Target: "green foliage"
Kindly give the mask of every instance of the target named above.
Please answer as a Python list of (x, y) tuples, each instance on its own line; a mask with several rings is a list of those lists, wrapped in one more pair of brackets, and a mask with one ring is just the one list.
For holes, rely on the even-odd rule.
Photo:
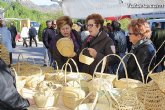
[[(54, 13), (44, 13), (31, 9), (28, 8), (23, 6), (18, 2), (12, 2), (13, 6), (10, 7), (5, 13), (5, 18), (14, 18), (25, 19), (29, 18), (31, 21), (35, 21), (41, 23), (45, 22), (47, 20), (53, 19), (57, 19), (58, 17), (63, 15), (62, 11), (58, 11)], [(0, 2), (0, 7), (4, 8), (9, 6), (10, 5), (5, 2), (1, 1)], [(19, 32), (20, 30), (19, 31), (20, 27), (19, 29), (20, 24), (19, 26), (19, 21), (17, 20), (12, 21), (14, 20), (10, 21), (10, 22), (14, 22), (15, 23), (18, 30)]]
[(42, 41), (42, 33), (46, 26), (46, 23), (44, 21), (42, 24), (41, 22), (38, 33), (38, 37), (39, 41)]

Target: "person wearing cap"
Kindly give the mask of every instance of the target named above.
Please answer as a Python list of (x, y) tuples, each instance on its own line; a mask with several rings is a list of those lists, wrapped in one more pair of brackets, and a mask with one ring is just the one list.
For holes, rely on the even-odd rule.
[[(57, 28), (59, 32), (60, 33), (56, 36), (55, 43), (55, 48), (54, 55), (55, 61), (57, 61), (59, 68), (60, 68), (60, 70), (63, 65), (64, 64), (65, 64), (68, 58), (73, 58), (77, 63), (78, 64), (79, 64), (78, 60), (78, 56), (77, 56), (80, 50), (81, 44), (81, 38), (77, 31), (72, 29), (73, 22), (72, 21), (70, 17), (68, 16), (63, 16), (59, 18), (58, 18), (56, 22), (57, 24)], [(74, 47), (74, 53), (70, 56), (66, 57), (60, 54), (59, 50), (58, 50), (56, 45), (57, 45), (58, 40), (62, 38), (69, 38), (73, 41)]]
[[(83, 51), (83, 54), (90, 57), (94, 58), (94, 61), (89, 65), (83, 63), (82, 66), (82, 72), (88, 73), (92, 75), (93, 75), (94, 71), (95, 68), (99, 61), (105, 56), (109, 54), (111, 54), (115, 53), (115, 47), (113, 41), (103, 29), (103, 25), (104, 21), (103, 17), (99, 14), (90, 14), (86, 19), (86, 25), (88, 30), (90, 34), (85, 40), (82, 45), (81, 50), (85, 49), (83, 48), (87, 48), (87, 49)], [(101, 68), (98, 68), (98, 72), (100, 69)]]

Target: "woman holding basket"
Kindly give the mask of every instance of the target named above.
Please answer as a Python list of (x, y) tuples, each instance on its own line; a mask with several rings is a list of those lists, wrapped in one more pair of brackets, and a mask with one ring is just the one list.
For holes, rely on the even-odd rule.
[(82, 72), (84, 72), (88, 73), (92, 75), (97, 64), (103, 57), (109, 54), (111, 54), (115, 53), (115, 48), (114, 44), (112, 40), (108, 35), (103, 29), (103, 25), (104, 21), (103, 17), (99, 14), (90, 14), (86, 19), (86, 26), (90, 34), (85, 40), (82, 45), (83, 54), (92, 58), (94, 58), (94, 60), (90, 65), (83, 63), (82, 66)]
[[(81, 44), (81, 38), (76, 30), (73, 30), (72, 27), (73, 24), (71, 18), (68, 16), (63, 16), (59, 18), (58, 18), (56, 22), (58, 31), (59, 31), (59, 33), (54, 40), (55, 45), (54, 56), (55, 62), (56, 60), (60, 69), (62, 68), (63, 64), (65, 64), (68, 59), (69, 58), (73, 58), (76, 62), (78, 65), (78, 58), (77, 56), (80, 50)], [(74, 69), (73, 70), (74, 72)]]

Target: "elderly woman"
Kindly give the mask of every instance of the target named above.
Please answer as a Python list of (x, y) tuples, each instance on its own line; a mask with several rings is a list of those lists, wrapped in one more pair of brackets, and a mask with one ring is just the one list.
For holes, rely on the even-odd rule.
[[(78, 58), (77, 56), (81, 46), (81, 38), (78, 33), (77, 31), (73, 30), (72, 31), (72, 26), (73, 24), (71, 18), (67, 16), (63, 16), (59, 18), (59, 20), (58, 18), (56, 22), (58, 31), (59, 31), (59, 33), (56, 37), (54, 43), (55, 41), (55, 47), (54, 56), (55, 62), (56, 60), (60, 69), (62, 69), (60, 68), (64, 65), (62, 64), (65, 64), (68, 58), (73, 58), (78, 64)], [(77, 53), (71, 56), (66, 57), (60, 54), (59, 50), (57, 49), (56, 44), (59, 39), (61, 39), (62, 38), (69, 38), (73, 41), (74, 47), (74, 52)]]
[(84, 72), (88, 73), (92, 75), (96, 66), (101, 59), (105, 56), (109, 54), (111, 54), (115, 53), (115, 49), (114, 44), (112, 40), (107, 34), (104, 30), (103, 32), (103, 26), (104, 20), (102, 16), (98, 14), (90, 14), (86, 19), (86, 25), (88, 30), (90, 34), (85, 40), (82, 45), (82, 49), (87, 48), (87, 49), (83, 51), (83, 54), (87, 56), (93, 57), (94, 59), (94, 60), (90, 65), (84, 64), (82, 64), (82, 72)]
[[(147, 22), (143, 19), (138, 19), (136, 20), (132, 20), (130, 24), (128, 26), (128, 34), (130, 42), (132, 42), (132, 48), (130, 52), (131, 53), (132, 53), (136, 56), (142, 70), (144, 75), (145, 80), (146, 79), (148, 72), (149, 74), (148, 70), (149, 64), (156, 51), (151, 40), (150, 41), (151, 32), (150, 28)], [(131, 56), (129, 56), (127, 64), (127, 68), (128, 76), (129, 78), (136, 79), (142, 81), (142, 78), (138, 67), (136, 63), (134, 58)], [(153, 61), (153, 65), (154, 63), (156, 61)], [(150, 69), (152, 69), (151, 67)]]

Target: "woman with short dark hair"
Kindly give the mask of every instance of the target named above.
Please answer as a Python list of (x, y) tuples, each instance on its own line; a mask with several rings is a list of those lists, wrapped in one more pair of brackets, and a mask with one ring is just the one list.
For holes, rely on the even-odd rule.
[[(104, 21), (103, 17), (99, 14), (90, 14), (86, 19), (86, 25), (88, 30), (90, 34), (85, 40), (82, 45), (82, 49), (87, 48), (83, 53), (84, 55), (89, 56), (93, 58), (94, 58), (94, 60), (90, 65), (84, 64), (82, 64), (82, 72), (84, 72), (88, 73), (92, 75), (97, 64), (103, 57), (109, 54), (111, 54), (115, 53), (115, 49), (114, 44), (112, 40), (108, 35), (103, 29), (103, 25)], [(99, 67), (98, 71), (100, 69)]]
[[(59, 68), (60, 68), (60, 70), (63, 65), (64, 64), (65, 64), (68, 58), (73, 58), (77, 63), (78, 65), (79, 63), (78, 58), (78, 54), (80, 50), (81, 44), (81, 38), (76, 30), (73, 30), (72, 27), (73, 23), (70, 17), (68, 16), (63, 16), (59, 18), (58, 18), (56, 22), (58, 31), (59, 33), (56, 37), (54, 42), (55, 46), (54, 55), (55, 61), (57, 61)], [(69, 38), (73, 41), (74, 47), (74, 53), (76, 53), (72, 55), (67, 57), (60, 54), (59, 50), (57, 48), (56, 44), (59, 39), (61, 39), (62, 38)], [(73, 67), (73, 71), (75, 70)]]

